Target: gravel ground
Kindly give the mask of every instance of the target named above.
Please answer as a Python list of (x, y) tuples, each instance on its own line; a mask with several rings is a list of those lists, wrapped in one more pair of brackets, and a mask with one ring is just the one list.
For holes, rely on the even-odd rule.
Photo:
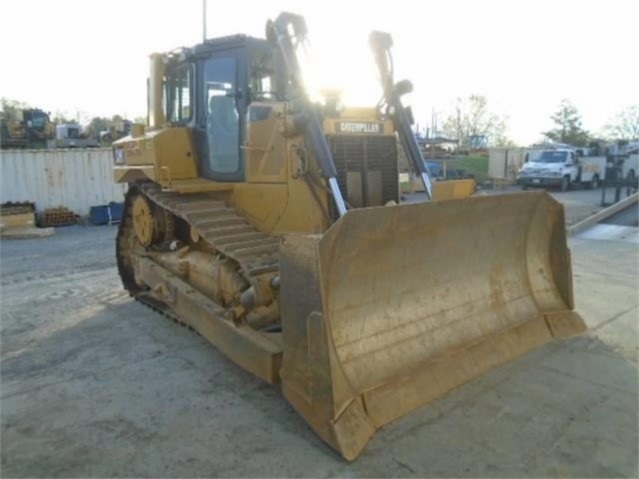
[[(120, 286), (114, 259), (115, 227), (66, 227), (47, 239), (1, 241), (1, 459), (1, 477), (200, 477), (204, 476), (263, 477), (299, 476), (316, 477), (638, 477), (637, 277), (637, 243), (571, 238), (576, 305), (590, 328), (587, 334), (545, 346), (462, 387), (380, 430), (358, 461), (348, 464), (326, 446), (291, 408), (276, 387), (265, 385), (227, 360), (200, 337), (130, 300)], [(590, 202), (596, 192), (555, 193), (566, 205), (568, 219), (599, 208)]]

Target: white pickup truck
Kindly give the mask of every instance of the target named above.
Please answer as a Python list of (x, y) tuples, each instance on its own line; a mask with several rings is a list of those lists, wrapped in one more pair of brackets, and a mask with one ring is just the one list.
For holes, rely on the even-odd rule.
[(639, 175), (639, 153), (633, 153), (635, 154), (630, 154), (628, 158), (624, 161), (622, 169), (622, 173), (623, 177), (630, 182), (636, 182)]
[(550, 186), (559, 187), (565, 191), (576, 185), (580, 185), (590, 188), (596, 188), (605, 177), (606, 165), (606, 157), (580, 157), (574, 149), (549, 149), (540, 151), (519, 169), (518, 179), (524, 191), (530, 187)]

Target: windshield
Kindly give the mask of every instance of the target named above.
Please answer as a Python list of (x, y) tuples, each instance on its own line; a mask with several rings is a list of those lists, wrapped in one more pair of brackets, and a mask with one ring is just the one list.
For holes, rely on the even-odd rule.
[(566, 161), (568, 152), (564, 151), (544, 151), (541, 155), (540, 154), (534, 162), (543, 163), (563, 163)]
[(47, 118), (45, 114), (43, 113), (34, 113), (32, 117), (32, 127), (40, 129), (44, 129)]

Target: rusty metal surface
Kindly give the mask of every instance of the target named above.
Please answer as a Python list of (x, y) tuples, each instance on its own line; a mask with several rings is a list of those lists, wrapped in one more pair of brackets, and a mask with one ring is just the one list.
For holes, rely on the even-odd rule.
[(287, 236), (282, 246), (280, 263), (282, 282), (281, 302), (284, 339), (283, 392), (321, 437), (349, 459), (357, 457), (375, 429), (440, 396), (471, 379), (554, 338), (584, 331), (585, 325), (573, 309), (572, 280), (562, 206), (544, 192), (509, 195), (356, 210), (339, 220), (323, 237)]

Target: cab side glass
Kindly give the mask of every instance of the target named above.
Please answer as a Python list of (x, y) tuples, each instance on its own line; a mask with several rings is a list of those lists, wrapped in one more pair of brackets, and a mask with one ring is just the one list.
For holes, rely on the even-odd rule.
[(236, 61), (234, 57), (222, 57), (209, 60), (205, 66), (205, 95), (207, 108), (206, 125), (209, 149), (208, 166), (212, 172), (226, 174), (239, 172), (240, 166), (240, 119), (237, 104), (238, 91), (235, 79)]
[(190, 120), (192, 116), (191, 99), (191, 69), (189, 65), (183, 65), (177, 68), (164, 78), (163, 101), (165, 116), (168, 122), (175, 125), (186, 125)]

